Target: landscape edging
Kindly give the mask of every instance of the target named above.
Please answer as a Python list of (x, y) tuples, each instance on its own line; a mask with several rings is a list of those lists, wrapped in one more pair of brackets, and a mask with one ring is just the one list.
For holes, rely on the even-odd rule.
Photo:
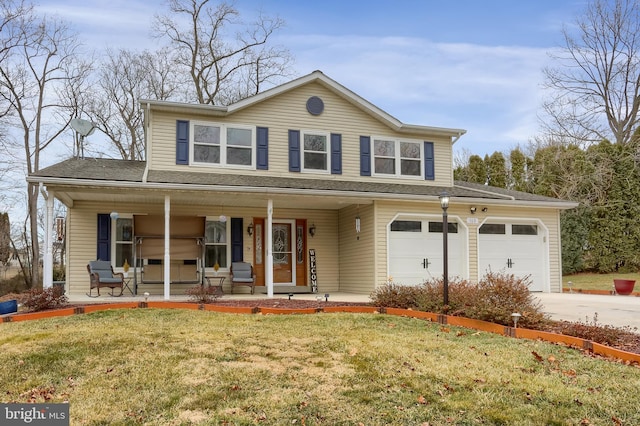
[(640, 354), (625, 351), (593, 342), (589, 340), (556, 333), (505, 326), (489, 322), (462, 317), (451, 316), (407, 309), (366, 306), (340, 306), (299, 309), (221, 306), (183, 302), (157, 301), (159, 302), (120, 302), (95, 305), (89, 305), (45, 311), (4, 315), (1, 322), (14, 322), (83, 314), (104, 310), (119, 309), (154, 308), (204, 310), (222, 313), (255, 314), (302, 314), (343, 312), (350, 313), (380, 313), (426, 320), (446, 325), (458, 326), (512, 337), (533, 340), (541, 340), (553, 343), (559, 343), (589, 351), (600, 356), (615, 358), (630, 364), (640, 364)]

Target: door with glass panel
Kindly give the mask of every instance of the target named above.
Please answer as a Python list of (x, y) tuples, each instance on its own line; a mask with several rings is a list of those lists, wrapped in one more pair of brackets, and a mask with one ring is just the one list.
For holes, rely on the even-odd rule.
[(296, 265), (294, 260), (295, 250), (295, 245), (293, 241), (295, 225), (295, 221), (287, 221), (273, 222), (273, 243), (272, 247), (273, 259), (273, 278), (274, 284), (285, 285), (295, 285), (296, 270)]

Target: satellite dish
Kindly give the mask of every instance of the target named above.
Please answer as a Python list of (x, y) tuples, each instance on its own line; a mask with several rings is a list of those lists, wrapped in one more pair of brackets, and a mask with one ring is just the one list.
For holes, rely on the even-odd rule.
[(70, 121), (71, 127), (83, 137), (91, 135), (95, 130), (95, 125), (91, 122), (83, 119), (75, 118)]

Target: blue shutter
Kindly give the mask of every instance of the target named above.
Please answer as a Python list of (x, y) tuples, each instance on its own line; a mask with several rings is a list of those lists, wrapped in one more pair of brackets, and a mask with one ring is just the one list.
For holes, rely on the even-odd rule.
[(300, 137), (300, 131), (296, 130), (289, 130), (289, 171), (294, 172), (300, 172), (301, 168)]
[(243, 262), (243, 218), (231, 218), (231, 258), (232, 262)]
[(342, 164), (341, 141), (341, 134), (331, 134), (331, 174), (342, 174)]
[(425, 180), (435, 180), (435, 172), (434, 149), (434, 143), (425, 141), (424, 144), (424, 154)]
[(111, 221), (110, 214), (97, 214), (97, 246), (96, 259), (99, 260), (110, 261), (110, 253), (111, 243), (110, 239), (111, 235)]
[(262, 170), (268, 170), (268, 128), (264, 127), (257, 127), (257, 146), (256, 151), (257, 164), (256, 168)]
[(371, 148), (370, 137), (366, 136), (360, 136), (360, 176), (371, 176)]
[(176, 129), (176, 164), (182, 164), (187, 165), (189, 162), (189, 121), (181, 120), (177, 120)]

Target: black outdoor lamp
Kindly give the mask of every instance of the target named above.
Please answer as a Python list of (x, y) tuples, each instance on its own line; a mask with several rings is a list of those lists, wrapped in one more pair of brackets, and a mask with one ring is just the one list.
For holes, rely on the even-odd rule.
[(450, 198), (447, 192), (445, 191), (439, 195), (440, 202), (443, 212), (443, 227), (442, 229), (443, 235), (443, 297), (444, 308), (446, 311), (448, 304), (448, 223), (447, 210), (449, 203)]

